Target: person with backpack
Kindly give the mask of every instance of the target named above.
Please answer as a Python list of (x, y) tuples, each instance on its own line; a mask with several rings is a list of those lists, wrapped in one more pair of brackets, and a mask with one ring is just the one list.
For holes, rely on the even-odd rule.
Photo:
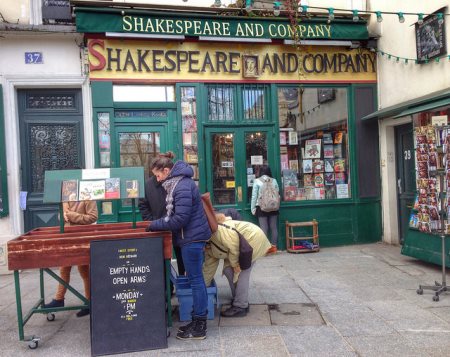
[(262, 165), (259, 172), (259, 177), (254, 181), (253, 185), (251, 203), (251, 210), (252, 214), (258, 217), (258, 221), (261, 228), (268, 238), (270, 233), (270, 241), (272, 245), (272, 249), (268, 253), (274, 253), (277, 251), (278, 229), (278, 220), (280, 201), (279, 187), (276, 179), (272, 177), (272, 173), (270, 167), (267, 165)]

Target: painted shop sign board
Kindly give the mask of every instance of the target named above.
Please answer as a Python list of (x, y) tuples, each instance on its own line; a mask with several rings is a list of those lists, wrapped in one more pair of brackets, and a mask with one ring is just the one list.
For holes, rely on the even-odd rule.
[(248, 59), (253, 61), (252, 80), (271, 81), (323, 81), (328, 83), (335, 82), (376, 82), (376, 58), (374, 53), (363, 49), (336, 48), (312, 46), (304, 46), (300, 52), (294, 46), (259, 44), (238, 44), (191, 42), (186, 42), (181, 46), (176, 42), (122, 40), (88, 39), (90, 78), (99, 80), (124, 79), (138, 81), (153, 79), (172, 81), (238, 81), (248, 77)]
[(272, 39), (292, 39), (296, 30), (300, 39), (365, 40), (369, 38), (366, 22), (358, 23), (340, 21), (329, 24), (313, 20), (299, 21), (297, 26), (293, 28), (287, 19), (264, 19), (252, 20), (245, 18), (239, 18), (221, 17), (207, 18), (148, 16), (137, 11), (106, 12), (102, 13), (92, 12), (85, 8), (76, 8), (76, 20), (77, 32), (86, 33), (102, 33), (107, 32), (130, 33), (161, 35), (172, 35), (197, 37), (201, 36), (214, 37), (247, 38)]
[(91, 271), (91, 351), (93, 356), (156, 349), (167, 348), (167, 328), (165, 307), (163, 245), (162, 237), (150, 238), (91, 241), (90, 257)]

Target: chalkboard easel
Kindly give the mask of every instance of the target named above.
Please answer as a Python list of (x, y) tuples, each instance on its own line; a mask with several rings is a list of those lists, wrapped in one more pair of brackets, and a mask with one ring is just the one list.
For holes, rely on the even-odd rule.
[(91, 262), (91, 354), (95, 356), (155, 349), (167, 348), (167, 327), (165, 310), (163, 244), (163, 237), (92, 241), (90, 253)]

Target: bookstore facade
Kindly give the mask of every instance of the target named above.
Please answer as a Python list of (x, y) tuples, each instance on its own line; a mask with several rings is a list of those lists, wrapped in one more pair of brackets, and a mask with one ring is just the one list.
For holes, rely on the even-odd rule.
[[(217, 21), (217, 16), (195, 18), (195, 14), (175, 14), (171, 16), (149, 13), (144, 10), (122, 11), (94, 8), (76, 8), (77, 30), (84, 33), (88, 55), (93, 108), (95, 156), (96, 167), (147, 166), (157, 153), (171, 150), (180, 158), (191, 164), (201, 192), (209, 191), (215, 208), (233, 207), (240, 210), (244, 218), (251, 220), (250, 205), (252, 186), (261, 165), (268, 164), (280, 185), (282, 199), (279, 218), (280, 248), (284, 247), (284, 223), (316, 219), (319, 223), (321, 245), (326, 246), (377, 241), (381, 239), (381, 221), (377, 123), (359, 121), (362, 117), (374, 111), (376, 96), (376, 59), (374, 53), (364, 48), (351, 48), (353, 41), (368, 40), (366, 24), (346, 22), (329, 25), (325, 21), (302, 25), (305, 37), (325, 40), (324, 45), (308, 44), (297, 46), (289, 44), (289, 22), (260, 19), (226, 17), (227, 21)], [(128, 220), (131, 208), (129, 202), (124, 200), (117, 202), (101, 202), (101, 222)], [(241, 41), (235, 42), (237, 34)]]

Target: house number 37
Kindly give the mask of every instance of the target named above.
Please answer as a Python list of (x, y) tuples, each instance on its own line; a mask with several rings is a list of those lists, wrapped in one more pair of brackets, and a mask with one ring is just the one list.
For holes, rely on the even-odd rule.
[(404, 160), (410, 160), (411, 158), (411, 150), (405, 150), (404, 153)]

